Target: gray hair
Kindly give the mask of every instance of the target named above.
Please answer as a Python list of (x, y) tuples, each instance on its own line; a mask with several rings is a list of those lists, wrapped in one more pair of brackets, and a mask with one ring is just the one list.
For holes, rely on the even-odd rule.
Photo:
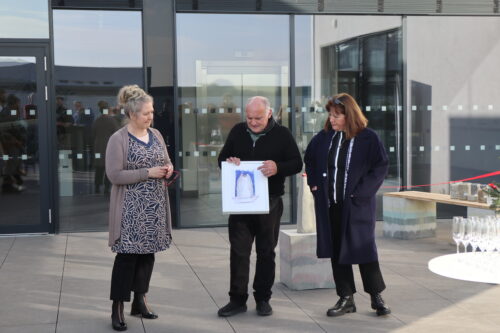
[(253, 96), (248, 99), (246, 105), (247, 106), (252, 103), (255, 102), (259, 102), (263, 104), (264, 104), (266, 110), (270, 110), (271, 108), (270, 103), (268, 98), (261, 96)]
[(119, 91), (117, 97), (117, 101), (120, 108), (124, 108), (125, 113), (129, 119), (132, 113), (136, 114), (139, 112), (144, 104), (149, 102), (153, 103), (153, 98), (137, 85), (128, 85), (122, 87)]

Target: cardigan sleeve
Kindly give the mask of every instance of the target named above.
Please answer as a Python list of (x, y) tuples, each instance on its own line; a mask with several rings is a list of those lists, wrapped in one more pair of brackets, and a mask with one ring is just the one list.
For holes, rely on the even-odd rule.
[(148, 173), (147, 168), (132, 170), (127, 170), (123, 167), (126, 163), (126, 155), (125, 157), (123, 138), (120, 131), (116, 131), (110, 138), (107, 145), (105, 161), (106, 163), (106, 173), (111, 183), (115, 185), (124, 185), (137, 183), (148, 179)]

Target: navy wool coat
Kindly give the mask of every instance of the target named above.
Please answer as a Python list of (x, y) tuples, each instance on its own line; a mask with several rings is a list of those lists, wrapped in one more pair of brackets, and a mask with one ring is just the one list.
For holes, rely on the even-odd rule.
[[(365, 128), (352, 139), (349, 145), (346, 162), (346, 169), (347, 179), (345, 185), (345, 189), (341, 221), (341, 246), (339, 256), (339, 264), (359, 264), (379, 261), (375, 242), (375, 223), (376, 219), (375, 206), (375, 196), (387, 173), (388, 167), (388, 160), (386, 152), (378, 136), (373, 130)], [(322, 131), (313, 137), (308, 146), (304, 158), (309, 187), (317, 186), (317, 190), (313, 192), (317, 230), (317, 257), (322, 258), (332, 258), (333, 250), (329, 212), (328, 185), (329, 181), (328, 172), (328, 151), (333, 138), (338, 132), (331, 130), (327, 132)]]

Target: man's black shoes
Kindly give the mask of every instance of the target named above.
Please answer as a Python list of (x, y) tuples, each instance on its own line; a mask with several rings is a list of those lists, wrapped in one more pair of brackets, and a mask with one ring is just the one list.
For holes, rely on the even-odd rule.
[(356, 308), (352, 294), (351, 296), (344, 296), (339, 299), (333, 308), (328, 309), (327, 314), (327, 316), (334, 317), (343, 315), (346, 313), (351, 313), (356, 312)]
[(376, 312), (377, 316), (381, 316), (386, 315), (391, 313), (391, 312), (390, 308), (386, 305), (383, 299), (379, 293), (371, 295), (371, 305), (372, 309), (377, 311)]
[[(223, 317), (229, 317), (247, 311), (247, 305), (231, 301), (223, 307), (218, 310), (218, 316)], [(271, 306), (268, 301), (256, 301), (256, 311), (259, 316), (268, 316), (272, 314), (273, 310)]]
[(256, 306), (257, 314), (260, 316), (268, 316), (272, 314), (273, 312), (272, 308), (268, 301), (257, 301)]
[(223, 307), (218, 310), (218, 316), (223, 317), (229, 317), (235, 315), (239, 313), (246, 312), (247, 308), (246, 304), (241, 304), (231, 301)]

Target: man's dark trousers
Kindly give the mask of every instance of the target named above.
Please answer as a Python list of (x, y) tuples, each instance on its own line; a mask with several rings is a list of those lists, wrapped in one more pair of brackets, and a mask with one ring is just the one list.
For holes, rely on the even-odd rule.
[(229, 294), (231, 301), (241, 304), (245, 304), (248, 297), (248, 288), (250, 259), (252, 244), (255, 238), (257, 258), (255, 274), (253, 286), (254, 290), (254, 297), (256, 301), (268, 301), (271, 297), (271, 289), (274, 283), (275, 277), (275, 250), (278, 240), (280, 225), (280, 221), (283, 211), (283, 204), (281, 196), (270, 197), (270, 210), (269, 214), (254, 215), (230, 215), (229, 220), (229, 238), (231, 247), (230, 256), (230, 289)]

